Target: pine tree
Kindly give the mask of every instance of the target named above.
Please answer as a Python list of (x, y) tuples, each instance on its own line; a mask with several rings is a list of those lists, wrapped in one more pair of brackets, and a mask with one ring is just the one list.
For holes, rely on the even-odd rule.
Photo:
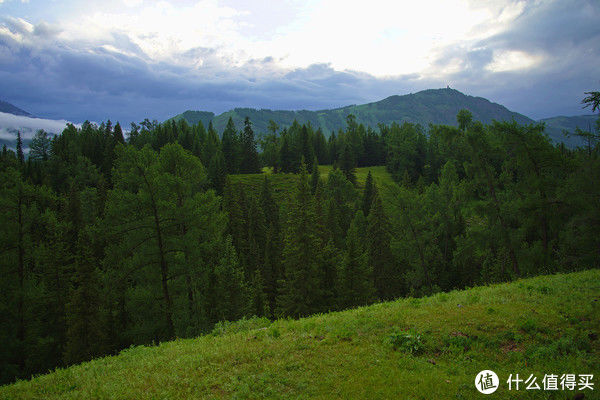
[(311, 175), (311, 183), (310, 181), (311, 187), (311, 192), (314, 196), (315, 193), (320, 180), (320, 175), (317, 158), (315, 157), (313, 163), (314, 166)]
[(244, 128), (241, 139), (242, 149), (240, 172), (243, 173), (259, 173), (261, 170), (253, 131), (251, 125), (250, 119), (246, 116), (244, 123)]
[(319, 291), (320, 283), (318, 277), (318, 238), (316, 232), (315, 218), (306, 167), (302, 164), (299, 182), (294, 201), (289, 212), (288, 225), (282, 257), (282, 262), (284, 269), (284, 278), (281, 283), (279, 294), (277, 299), (278, 315), (297, 317), (308, 315), (318, 310), (320, 295)]
[(372, 205), (373, 199), (376, 195), (376, 188), (372, 177), (370, 169), (366, 179), (364, 193), (363, 191), (362, 208), (363, 213), (367, 218), (368, 216)]
[(388, 219), (385, 214), (380, 196), (375, 192), (370, 213), (368, 217), (367, 236), (368, 263), (373, 271), (373, 281), (378, 297), (383, 300), (388, 300), (402, 295), (402, 289), (401, 272), (397, 267), (390, 248), (391, 240), (391, 227)]
[(352, 184), (356, 184), (356, 176), (355, 174), (356, 162), (353, 155), (351, 145), (345, 141), (342, 151), (340, 159), (340, 168), (347, 180), (351, 182)]
[(218, 150), (212, 157), (209, 165), (208, 172), (208, 178), (212, 187), (218, 195), (222, 195), (225, 184), (227, 173), (226, 169), (225, 160), (221, 151), (222, 150)]
[(228, 120), (226, 127), (223, 133), (222, 142), (222, 149), (226, 164), (227, 174), (234, 174), (238, 172), (239, 166), (239, 144), (237, 140), (238, 136), (231, 116)]
[(282, 135), (282, 142), (281, 147), (279, 153), (279, 163), (281, 172), (288, 173), (292, 172), (296, 172), (294, 166), (294, 156), (293, 151), (291, 147), (289, 135), (284, 131)]
[(364, 241), (366, 226), (366, 222), (362, 211), (358, 210), (349, 228), (346, 239), (346, 247), (339, 275), (339, 284), (338, 295), (339, 303), (342, 308), (346, 308), (358, 305), (364, 305), (374, 300), (375, 290), (373, 286), (372, 275), (372, 271), (368, 264), (368, 255), (366, 251)]
[(251, 283), (250, 304), (250, 314), (261, 317), (269, 314), (268, 300), (265, 291), (265, 287), (263, 277), (261, 272), (258, 268), (254, 273)]
[(30, 145), (30, 149), (29, 158), (39, 161), (47, 161), (49, 156), (51, 140), (48, 136), (48, 133), (42, 129), (39, 129), (36, 133)]
[(91, 236), (83, 231), (77, 243), (77, 254), (73, 279), (73, 288), (67, 308), (67, 341), (64, 354), (65, 363), (71, 364), (89, 360), (101, 353), (104, 340), (103, 329), (100, 316), (101, 295), (98, 289), (100, 285), (96, 270), (96, 266), (98, 263), (89, 244), (93, 241)]
[(17, 157), (18, 160), (20, 165), (23, 166), (24, 162), (24, 156), (22, 140), (20, 131), (18, 131), (17, 134), (17, 141), (16, 145)]
[(113, 136), (115, 140), (116, 144), (117, 143), (125, 144), (125, 141), (122, 129), (119, 122), (118, 121), (114, 128)]
[(212, 274), (210, 289), (211, 296), (207, 297), (207, 309), (210, 315), (209, 321), (215, 322), (228, 320), (229, 321), (237, 320), (246, 315), (249, 307), (249, 299), (248, 288), (245, 282), (244, 273), (238, 262), (235, 250), (229, 238), (225, 243), (219, 263), (216, 265)]

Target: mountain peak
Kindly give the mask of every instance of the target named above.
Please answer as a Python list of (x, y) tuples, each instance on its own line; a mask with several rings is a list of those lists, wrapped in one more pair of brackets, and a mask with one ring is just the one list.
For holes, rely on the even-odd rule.
[(7, 102), (0, 100), (0, 112), (8, 113), (11, 114), (19, 116), (26, 116), (30, 117), (33, 116), (29, 113)]

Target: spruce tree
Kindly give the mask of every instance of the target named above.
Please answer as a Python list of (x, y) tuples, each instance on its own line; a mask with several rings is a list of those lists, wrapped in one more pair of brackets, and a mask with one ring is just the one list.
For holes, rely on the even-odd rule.
[(17, 141), (16, 145), (17, 157), (18, 160), (20, 165), (23, 166), (24, 162), (24, 156), (22, 140), (20, 131), (18, 131), (17, 134)]
[(67, 308), (67, 342), (64, 354), (65, 363), (71, 364), (89, 360), (101, 353), (104, 336), (100, 315), (101, 294), (99, 290), (100, 285), (96, 270), (98, 262), (93, 255), (93, 251), (89, 244), (93, 242), (91, 235), (83, 231), (77, 243), (77, 254), (73, 279), (73, 288)]
[(234, 174), (238, 172), (239, 164), (239, 147), (238, 138), (235, 126), (231, 117), (230, 117), (228, 121), (222, 137), (222, 149), (226, 164), (227, 174)]
[(227, 174), (224, 156), (221, 150), (217, 150), (217, 151), (212, 157), (209, 165), (208, 172), (208, 178), (212, 187), (218, 195), (222, 195), (225, 184)]
[(277, 303), (279, 316), (286, 316), (299, 317), (308, 315), (317, 311), (319, 307), (319, 301), (320, 295), (319, 291), (320, 283), (318, 277), (318, 238), (316, 232), (315, 218), (307, 172), (305, 166), (301, 164), (301, 172), (295, 197), (290, 209), (288, 219), (288, 229), (286, 234), (282, 258), (282, 262), (284, 270), (284, 277), (281, 283)]
[(356, 184), (356, 177), (355, 173), (356, 163), (350, 144), (345, 141), (342, 151), (340, 159), (340, 168), (347, 180), (351, 182), (352, 184)]
[(376, 195), (376, 188), (372, 177), (370, 169), (369, 171), (366, 180), (365, 184), (365, 188), (363, 193), (362, 204), (361, 209), (362, 207), (363, 214), (367, 217), (369, 214), (372, 205), (373, 199)]
[(113, 136), (115, 140), (116, 144), (117, 143), (125, 144), (125, 141), (122, 129), (119, 122), (118, 121), (114, 128)]
[(401, 273), (397, 267), (391, 251), (390, 245), (392, 236), (390, 223), (385, 214), (380, 196), (375, 192), (370, 213), (367, 219), (368, 222), (366, 239), (368, 255), (368, 263), (373, 271), (373, 282), (379, 298), (383, 300), (388, 300), (402, 295), (402, 288)]
[(250, 120), (247, 116), (244, 122), (244, 129), (241, 138), (242, 150), (240, 172), (243, 173), (258, 173), (261, 171), (254, 135)]
[(358, 305), (364, 305), (374, 300), (375, 291), (372, 279), (372, 271), (368, 263), (368, 256), (364, 242), (366, 223), (363, 213), (359, 210), (357, 211), (348, 231), (346, 239), (346, 247), (339, 275), (339, 286), (338, 293), (339, 303), (342, 308), (352, 307)]
[(318, 163), (316, 156), (314, 157), (313, 164), (314, 166), (311, 175), (311, 183), (310, 181), (311, 187), (311, 192), (314, 196), (315, 193), (320, 180), (320, 175)]

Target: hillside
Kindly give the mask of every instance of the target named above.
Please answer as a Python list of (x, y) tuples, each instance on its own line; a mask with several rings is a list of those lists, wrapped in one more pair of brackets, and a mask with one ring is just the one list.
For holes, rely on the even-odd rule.
[(0, 112), (8, 113), (11, 114), (19, 116), (32, 116), (31, 114), (7, 102), (3, 101), (0, 100)]
[(400, 96), (395, 95), (380, 101), (361, 105), (353, 105), (329, 110), (309, 111), (305, 110), (295, 111), (288, 111), (263, 109), (239, 108), (217, 115), (209, 112), (195, 111), (187, 111), (174, 117), (175, 121), (184, 118), (187, 122), (193, 124), (201, 121), (206, 125), (211, 119), (217, 131), (222, 132), (230, 116), (237, 126), (241, 127), (246, 116), (250, 118), (256, 132), (266, 132), (269, 120), (273, 120), (282, 128), (291, 125), (295, 119), (301, 124), (309, 123), (314, 127), (321, 127), (327, 137), (333, 131), (345, 128), (347, 114), (355, 114), (358, 123), (376, 128), (379, 123), (389, 124), (393, 122), (406, 122), (419, 123), (426, 126), (430, 123), (456, 125), (456, 115), (460, 109), (466, 108), (472, 112), (475, 119), (487, 123), (493, 120), (509, 120), (513, 118), (520, 123), (531, 123), (533, 120), (481, 97), (468, 96), (454, 89), (431, 89), (412, 94)]
[(586, 131), (590, 130), (594, 131), (598, 117), (598, 115), (583, 115), (579, 116), (559, 116), (540, 120), (540, 122), (544, 122), (546, 126), (546, 131), (551, 138), (562, 138), (562, 140), (568, 147), (574, 147), (584, 145), (583, 140), (577, 137), (572, 136), (570, 137), (566, 137), (563, 132), (566, 131), (573, 133), (576, 128)]
[[(546, 397), (547, 391), (508, 391), (506, 381), (509, 375), (518, 373), (524, 379), (534, 373), (540, 385), (544, 374), (597, 374), (600, 369), (598, 332), (600, 328), (600, 270), (590, 270), (581, 272), (537, 277), (513, 282), (439, 294), (425, 298), (411, 298), (296, 320), (279, 320), (271, 323), (261, 318), (218, 326), (211, 335), (165, 343), (152, 347), (133, 347), (116, 356), (106, 357), (0, 388), (0, 398), (22, 399), (31, 398), (183, 398), (280, 398), (459, 399), (482, 398), (473, 385), (478, 371), (490, 369), (499, 374), (500, 384), (494, 398), (521, 398), (525, 395)], [(573, 398), (575, 391), (552, 392), (552, 398)], [(585, 398), (594, 398), (598, 389), (596, 375), (593, 380), (595, 391), (585, 390)]]

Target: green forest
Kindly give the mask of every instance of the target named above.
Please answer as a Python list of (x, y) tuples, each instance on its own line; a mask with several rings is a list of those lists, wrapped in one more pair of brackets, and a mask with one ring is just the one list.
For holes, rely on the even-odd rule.
[[(249, 117), (238, 131), (231, 118), (222, 132), (200, 122), (191, 126), (183, 119), (135, 124), (125, 133), (119, 123), (69, 125), (56, 137), (39, 130), (26, 153), (19, 135), (15, 152), (4, 147), (0, 159), (0, 232), (1, 314), (0, 383), (7, 383), (142, 344), (154, 344), (176, 338), (194, 337), (213, 330), (216, 324), (248, 317), (295, 318), (403, 297), (419, 297), (450, 290), (544, 274), (600, 268), (600, 121), (594, 133), (578, 131), (588, 145), (574, 149), (552, 144), (542, 124), (521, 124), (514, 122), (478, 123), (467, 109), (457, 114), (457, 125), (380, 124), (376, 130), (359, 123), (352, 114), (347, 116), (345, 129), (330, 133), (296, 122), (283, 129), (272, 121), (264, 134), (256, 135)], [(395, 182), (378, 186), (369, 172), (363, 184), (356, 179), (356, 168), (384, 165)], [(272, 183), (280, 177), (290, 177), (289, 193), (275, 196)], [(260, 176), (260, 190), (248, 190), (243, 180)], [(594, 91), (583, 101), (598, 111), (599, 97)], [(326, 177), (321, 176), (318, 165), (332, 165)]]

